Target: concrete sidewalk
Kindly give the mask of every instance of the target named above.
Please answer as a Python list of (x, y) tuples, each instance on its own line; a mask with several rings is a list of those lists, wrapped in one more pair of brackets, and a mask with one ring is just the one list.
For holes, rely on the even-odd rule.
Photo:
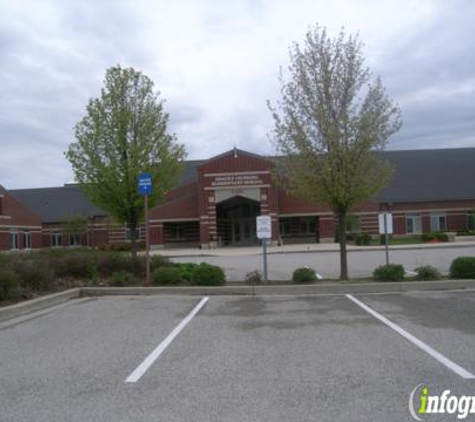
[[(224, 247), (213, 249), (185, 248), (179, 248), (155, 250), (151, 250), (151, 254), (169, 257), (228, 257), (253, 256), (262, 254), (262, 246), (253, 246), (251, 247)], [(302, 244), (275, 246), (268, 246), (268, 254), (293, 253), (318, 252), (332, 252), (339, 251), (339, 244), (335, 243), (314, 243), (310, 244)], [(389, 246), (389, 250), (409, 250), (455, 248), (471, 247), (475, 245), (475, 241), (458, 241), (447, 243), (430, 243), (399, 245), (393, 245)], [(384, 246), (363, 246), (347, 245), (348, 251), (357, 251), (359, 252), (384, 250)]]

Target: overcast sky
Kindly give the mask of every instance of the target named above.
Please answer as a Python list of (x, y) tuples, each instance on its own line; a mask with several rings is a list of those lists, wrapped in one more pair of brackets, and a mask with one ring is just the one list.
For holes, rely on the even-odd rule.
[(154, 81), (170, 114), (170, 128), (186, 146), (189, 159), (206, 158), (236, 147), (270, 155), (275, 151), (267, 136), (273, 126), (265, 100), (275, 101), (279, 95), (278, 68), (288, 64), (288, 48), (293, 41), (301, 42), (309, 26), (318, 23), (335, 35), (343, 25), (349, 34), (359, 31), (368, 65), (373, 73), (381, 76), (390, 96), (402, 108), (404, 127), (389, 142), (389, 149), (442, 148), (475, 146), (475, 1), (383, 0), (197, 0), (152, 1), (84, 0), (78, 1), (0, 0), (0, 183), (9, 189), (61, 185), (73, 179), (71, 168), (63, 153), (74, 139), (72, 127), (83, 117), (88, 99), (99, 94), (106, 68), (114, 65), (131, 66), (142, 71)]

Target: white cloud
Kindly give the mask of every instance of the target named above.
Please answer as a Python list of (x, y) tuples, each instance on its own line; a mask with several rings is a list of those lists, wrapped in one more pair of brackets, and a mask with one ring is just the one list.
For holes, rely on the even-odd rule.
[[(381, 74), (391, 96), (405, 108), (405, 126), (392, 142), (391, 147), (417, 146), (445, 146), (471, 143), (474, 127), (464, 123), (467, 110), (472, 110), (475, 97), (472, 78), (475, 62), (473, 55), (475, 7), (471, 1), (349, 0), (328, 1), (304, 0), (238, 0), (223, 2), (218, 0), (136, 1), (84, 1), (75, 3), (45, 0), (22, 2), (10, 0), (0, 3), (0, 140), (2, 147), (0, 182), (8, 187), (21, 187), (60, 184), (72, 178), (69, 166), (62, 153), (73, 139), (72, 128), (84, 112), (88, 98), (98, 95), (106, 68), (117, 63), (139, 69), (152, 78), (161, 92), (171, 116), (171, 128), (187, 146), (191, 158), (207, 157), (236, 146), (260, 153), (273, 153), (273, 148), (266, 136), (272, 124), (266, 105), (266, 99), (275, 100), (279, 93), (278, 73), (280, 66), (286, 67), (288, 46), (294, 41), (302, 41), (309, 26), (318, 22), (334, 35), (344, 26), (349, 34), (359, 31), (369, 65), (376, 74)], [(31, 175), (18, 176), (18, 169), (24, 161), (34, 156), (34, 151), (40, 152), (42, 159), (33, 162)], [(437, 116), (439, 126), (436, 134), (430, 116)], [(458, 113), (445, 113), (447, 101)]]

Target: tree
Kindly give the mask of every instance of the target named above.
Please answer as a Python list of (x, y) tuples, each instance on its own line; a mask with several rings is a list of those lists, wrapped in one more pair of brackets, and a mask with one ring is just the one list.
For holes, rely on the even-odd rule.
[(66, 155), (71, 163), (77, 181), (87, 197), (97, 206), (108, 212), (113, 219), (129, 228), (131, 234), (132, 252), (136, 254), (137, 228), (144, 215), (143, 199), (137, 192), (137, 177), (140, 172), (152, 172), (154, 183), (154, 192), (149, 197), (149, 205), (153, 206), (177, 183), (181, 170), (181, 163), (185, 156), (184, 147), (176, 142), (176, 136), (167, 132), (169, 116), (163, 109), (163, 102), (153, 90), (154, 84), (148, 77), (132, 68), (123, 68), (116, 66), (108, 69), (100, 96), (89, 100), (85, 116), (75, 127), (76, 142), (70, 144)]
[(268, 103), (273, 116), (274, 126), (271, 135), (282, 158), (277, 161), (278, 180), (290, 193), (313, 202), (330, 206), (338, 221), (338, 235), (340, 246), (341, 279), (348, 279), (345, 227), (348, 213), (356, 206), (365, 200), (374, 196), (389, 180), (392, 170), (388, 162), (383, 161), (377, 151), (384, 149), (389, 137), (401, 127), (400, 109), (389, 100), (380, 78), (372, 79), (364, 61), (362, 45), (357, 36), (347, 36), (342, 29), (336, 38), (330, 38), (325, 30), (317, 25), (308, 31), (303, 46), (295, 42), (289, 50), (290, 60), (287, 79), (281, 74), (281, 98), (275, 107)]

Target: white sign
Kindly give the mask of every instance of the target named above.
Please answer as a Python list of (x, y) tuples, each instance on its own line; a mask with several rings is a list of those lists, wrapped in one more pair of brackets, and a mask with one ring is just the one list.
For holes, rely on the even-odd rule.
[(380, 213), (378, 217), (379, 227), (379, 234), (385, 234), (385, 215), (386, 217), (386, 225), (387, 233), (389, 234), (393, 234), (393, 218), (391, 213)]
[(266, 215), (264, 216), (259, 216), (256, 218), (256, 222), (257, 236), (259, 239), (271, 239), (272, 235), (271, 222), (271, 217)]

